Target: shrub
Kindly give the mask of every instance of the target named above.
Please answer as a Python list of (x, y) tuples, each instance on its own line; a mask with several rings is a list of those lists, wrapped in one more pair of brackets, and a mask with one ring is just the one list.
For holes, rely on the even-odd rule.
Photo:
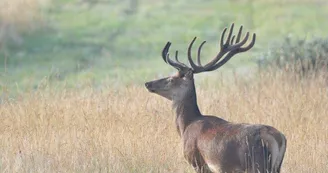
[(267, 67), (275, 68), (286, 71), (295, 73), (300, 75), (303, 77), (311, 75), (316, 75), (319, 73), (328, 73), (328, 38), (314, 38), (310, 40), (300, 39), (296, 40), (292, 40), (290, 37), (286, 37), (282, 43), (275, 44), (269, 51), (265, 53), (263, 57), (258, 61), (258, 65), (262, 68), (269, 68)]

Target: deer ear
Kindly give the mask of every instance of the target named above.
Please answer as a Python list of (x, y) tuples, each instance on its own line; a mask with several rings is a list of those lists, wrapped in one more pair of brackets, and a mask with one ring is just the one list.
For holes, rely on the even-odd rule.
[(191, 79), (189, 80), (193, 79), (193, 71), (192, 70), (188, 70), (185, 74), (184, 76), (186, 77), (184, 78)]

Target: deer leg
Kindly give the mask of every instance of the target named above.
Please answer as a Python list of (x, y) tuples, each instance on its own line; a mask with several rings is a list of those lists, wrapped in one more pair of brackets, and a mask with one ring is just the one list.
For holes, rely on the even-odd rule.
[(185, 158), (188, 162), (188, 163), (192, 165), (194, 169), (197, 173), (212, 173), (208, 168), (208, 167), (204, 160), (198, 151), (190, 152), (186, 151), (184, 154)]

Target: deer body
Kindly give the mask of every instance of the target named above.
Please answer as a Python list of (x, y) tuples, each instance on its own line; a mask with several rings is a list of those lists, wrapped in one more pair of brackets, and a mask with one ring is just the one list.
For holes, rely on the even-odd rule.
[[(183, 143), (183, 150), (185, 158), (194, 168), (199, 173), (209, 172), (218, 173), (237, 173), (246, 171), (249, 173), (257, 172), (266, 173), (279, 173), (286, 148), (286, 140), (283, 134), (273, 127), (264, 125), (235, 124), (214, 116), (208, 116), (202, 115), (198, 107), (193, 75), (194, 73), (213, 70), (221, 66), (231, 58), (236, 53), (250, 49), (253, 45), (255, 41), (255, 35), (252, 43), (247, 48), (240, 48), (246, 41), (244, 40), (239, 42), (242, 27), (237, 37), (235, 46), (230, 44), (233, 40), (231, 36), (233, 25), (232, 26), (228, 38), (225, 44), (223, 42), (224, 30), (221, 39), (221, 50), (218, 56), (227, 53), (228, 55), (221, 61), (217, 63), (217, 58), (205, 66), (201, 66), (199, 57), (201, 48), (204, 42), (201, 45), (198, 51), (198, 66), (191, 62), (190, 50), (195, 38), (192, 42), (188, 50), (188, 58), (193, 69), (178, 61), (176, 52), (176, 63), (169, 59), (168, 54), (169, 42), (165, 47), (162, 54), (164, 61), (178, 69), (178, 73), (173, 76), (145, 83), (148, 90), (164, 97), (172, 101), (174, 110), (176, 115), (176, 124), (178, 132), (182, 139)], [(230, 50), (224, 53), (222, 48)]]
[[(272, 127), (261, 125), (238, 124), (234, 124), (214, 116), (203, 116), (200, 112), (194, 111), (198, 109), (197, 103), (195, 103), (193, 97), (186, 96), (186, 99), (179, 103), (175, 103), (173, 106), (176, 112), (176, 122), (179, 133), (183, 140), (184, 154), (189, 163), (193, 165), (198, 172), (209, 170), (216, 173), (222, 172), (227, 173), (248, 171), (249, 172), (255, 172), (259, 171), (264, 172), (267, 170), (276, 170), (270, 172), (278, 172), (279, 170), (286, 144), (284, 143), (285, 139), (277, 130)], [(271, 155), (272, 162), (270, 162), (266, 155)], [(258, 163), (253, 165), (252, 163)]]

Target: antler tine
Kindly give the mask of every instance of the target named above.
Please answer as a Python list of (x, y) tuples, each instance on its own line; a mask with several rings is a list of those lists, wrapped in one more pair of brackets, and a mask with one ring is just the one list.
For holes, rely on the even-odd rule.
[(178, 70), (183, 70), (189, 67), (187, 67), (187, 66), (179, 61), (178, 60), (177, 55), (178, 57), (178, 51), (176, 51), (175, 60), (176, 58), (177, 62), (172, 61), (169, 56), (169, 49), (171, 45), (170, 41), (169, 43), (168, 41), (167, 43), (163, 49), (162, 53), (162, 57), (164, 61), (168, 64), (172, 66)]
[(178, 58), (178, 51), (176, 50), (175, 54), (175, 58), (176, 62), (181, 63)]
[(189, 45), (188, 50), (188, 54), (187, 52), (188, 56), (188, 60), (192, 68), (193, 69), (197, 69), (198, 67), (193, 61), (191, 55), (191, 49), (194, 43), (197, 38), (198, 37), (194, 37), (194, 38)]
[(222, 50), (225, 44), (224, 43), (224, 37), (227, 30), (227, 28), (224, 28), (224, 29), (221, 34), (220, 41), (220, 46)]
[(243, 26), (241, 25), (236, 39), (236, 43), (238, 43), (240, 40), (242, 32)]
[[(214, 59), (203, 67), (206, 68), (202, 71), (208, 71), (205, 69), (209, 68), (219, 61), (222, 57), (225, 54), (232, 49), (238, 46), (239, 45), (233, 45), (229, 44), (231, 39), (232, 33), (233, 33), (234, 23), (232, 23), (230, 27), (230, 28), (229, 32), (228, 37), (225, 43), (224, 43), (223, 39), (224, 41), (225, 34), (227, 30), (225, 27), (221, 34), (221, 47), (220, 51)], [(247, 41), (246, 39), (245, 42)]]
[[(221, 51), (223, 52), (221, 56), (222, 56), (226, 53), (234, 49), (239, 48), (244, 45), (247, 41), (249, 36), (249, 32), (247, 32), (243, 40), (241, 42), (240, 39), (242, 33), (242, 29), (243, 27), (241, 26), (239, 31), (237, 37), (235, 44), (234, 45), (232, 41), (230, 45), (229, 46), (228, 41), (226, 44), (224, 49), (221, 49), (218, 55), (218, 57)], [(219, 60), (221, 58), (220, 56)], [(232, 26), (233, 28), (233, 25)]]
[(207, 41), (203, 41), (199, 47), (198, 49), (197, 60), (198, 65), (201, 66), (200, 56), (201, 52), (201, 50), (203, 46), (206, 42)]
[(235, 35), (233, 35), (231, 40), (230, 44), (233, 44), (234, 43)]
[(239, 48), (244, 45), (247, 41), (249, 36), (249, 32), (247, 32), (243, 40), (238, 43), (237, 42), (234, 46), (233, 44), (232, 47), (229, 51), (236, 48)]
[(184, 64), (175, 62), (170, 59), (169, 56), (169, 52), (166, 57), (166, 59), (167, 63), (178, 70), (182, 70), (186, 68), (186, 66)]
[(248, 46), (244, 47), (241, 47), (239, 50), (239, 52), (243, 52), (247, 51), (253, 47), (255, 43), (256, 39), (256, 35), (257, 34), (253, 33), (252, 41), (251, 42)]
[(168, 51), (171, 45), (171, 42), (167, 42), (167, 43), (164, 47), (162, 51), (162, 56), (163, 60), (167, 63), (166, 57), (167, 58)]
[(232, 23), (232, 25), (230, 27), (229, 33), (225, 44), (224, 47), (228, 47), (229, 46), (233, 31), (234, 25), (234, 23)]
[[(229, 52), (223, 60), (209, 68), (208, 71), (211, 71), (219, 68), (232, 58), (235, 54), (247, 51), (253, 47), (255, 43), (256, 39), (256, 35), (254, 32), (252, 39), (252, 40), (248, 46), (244, 47), (240, 47), (236, 49)], [(249, 35), (246, 35), (246, 36), (243, 40), (244, 42), (245, 38)]]
[(237, 49), (244, 45), (247, 41), (249, 36), (249, 32), (247, 32), (246, 35), (242, 41), (233, 45), (228, 45), (228, 47), (222, 50), (220, 50), (219, 54), (216, 56), (220, 58), (217, 59), (220, 60), (225, 53), (226, 55), (226, 53), (235, 49)]
[(224, 39), (227, 28), (224, 28), (224, 29), (221, 34), (220, 41), (220, 47), (221, 47), (220, 51), (214, 59), (205, 65), (206, 66), (196, 68), (196, 70), (193, 66), (195, 73), (203, 72), (204, 71), (208, 71), (205, 69), (209, 68), (219, 61), (225, 53), (229, 51), (232, 47), (229, 48), (231, 37), (233, 32), (234, 24), (233, 22), (232, 25), (230, 27), (229, 34), (227, 39), (225, 43), (224, 44)]
[[(227, 28), (224, 28), (224, 29), (221, 34), (220, 41), (220, 46), (221, 50), (215, 58), (204, 66), (200, 67), (199, 66), (191, 67), (194, 69), (194, 73), (198, 73), (200, 72), (207, 71), (205, 70), (211, 66), (213, 66), (216, 62), (220, 60), (220, 59), (226, 52), (221, 51), (224, 50), (225, 50), (229, 42), (224, 43), (224, 40), (225, 34), (227, 30)], [(232, 30), (230, 29), (229, 35), (232, 34)], [(232, 27), (235, 25), (233, 24), (230, 26)], [(229, 37), (227, 40), (228, 41)]]

